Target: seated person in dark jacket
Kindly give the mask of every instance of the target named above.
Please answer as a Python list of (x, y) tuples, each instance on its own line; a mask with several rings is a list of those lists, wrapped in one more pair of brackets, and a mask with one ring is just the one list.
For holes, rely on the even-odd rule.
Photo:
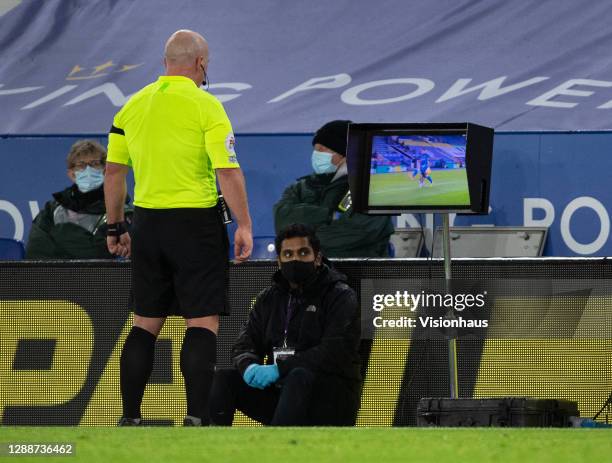
[(285, 190), (281, 198), (274, 206), (275, 229), (277, 233), (291, 223), (304, 223), (314, 226), (321, 243), (321, 248), (326, 257), (333, 258), (356, 257), (388, 257), (389, 237), (395, 231), (389, 216), (370, 216), (354, 212), (351, 207), (346, 160), (347, 135), (349, 120), (336, 120), (323, 125), (315, 134), (312, 142), (314, 149), (312, 156), (312, 165), (315, 173), (298, 179)]
[(328, 426), (354, 425), (360, 401), (361, 381), (358, 348), (360, 341), (360, 310), (355, 292), (345, 282), (346, 277), (329, 267), (320, 253), (320, 244), (312, 228), (301, 224), (293, 224), (281, 232), (275, 240), (280, 268), (273, 276), (273, 284), (258, 295), (247, 321), (233, 347), (232, 354), (235, 369), (220, 369), (216, 371), (210, 397), (210, 418), (213, 425), (231, 425), (236, 409), (266, 425), (289, 426), (311, 425)]
[(47, 202), (44, 208), (34, 219), (30, 232), (26, 250), (26, 259), (78, 259), (115, 258), (108, 251), (106, 243), (106, 212), (103, 187), (106, 153), (105, 148), (94, 140), (80, 140), (73, 144), (67, 157), (67, 175), (74, 185), (53, 194), (53, 200)]

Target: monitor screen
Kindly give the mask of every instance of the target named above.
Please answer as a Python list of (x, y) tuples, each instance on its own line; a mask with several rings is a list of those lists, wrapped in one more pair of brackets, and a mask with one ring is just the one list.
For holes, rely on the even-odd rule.
[(369, 190), (367, 200), (369, 207), (385, 207), (394, 206), (423, 208), (440, 207), (469, 208), (471, 203), (466, 168), (466, 149), (467, 135), (465, 131), (452, 133), (407, 133), (406, 132), (373, 134), (371, 141)]
[(417, 212), (487, 214), (489, 209), (489, 197), (494, 133), (493, 129), (471, 123), (350, 123), (347, 136), (347, 161), (352, 210), (361, 213), (379, 215)]

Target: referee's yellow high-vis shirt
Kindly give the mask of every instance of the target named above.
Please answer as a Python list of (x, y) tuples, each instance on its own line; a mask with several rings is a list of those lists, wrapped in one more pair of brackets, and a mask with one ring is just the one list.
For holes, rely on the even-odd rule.
[(134, 204), (139, 207), (157, 209), (180, 208), (202, 208), (213, 207), (217, 202), (215, 168), (239, 168), (234, 148), (235, 140), (230, 122), (221, 103), (213, 96), (198, 88), (191, 79), (181, 76), (160, 76), (157, 81), (143, 88), (133, 96), (115, 116), (109, 137), (107, 161), (131, 166), (134, 172), (135, 184)]

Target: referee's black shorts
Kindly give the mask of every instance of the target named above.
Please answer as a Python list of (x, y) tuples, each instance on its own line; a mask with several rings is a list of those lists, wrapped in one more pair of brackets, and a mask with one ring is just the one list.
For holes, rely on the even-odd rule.
[(216, 208), (149, 209), (136, 207), (131, 233), (132, 285), (132, 302), (134, 313), (146, 317), (165, 317), (169, 315), (179, 315), (185, 318), (193, 318), (228, 313), (227, 292), (229, 266), (228, 241), (226, 229)]

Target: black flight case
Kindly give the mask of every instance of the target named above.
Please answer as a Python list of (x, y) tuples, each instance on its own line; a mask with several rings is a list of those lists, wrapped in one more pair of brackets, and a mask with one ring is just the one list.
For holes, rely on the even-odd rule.
[(458, 399), (442, 398), (422, 398), (417, 405), (417, 426), (472, 427), (570, 427), (570, 417), (579, 417), (577, 402), (563, 400), (537, 399), (522, 397), (508, 397), (506, 398), (488, 398), (476, 399), (462, 398)]

